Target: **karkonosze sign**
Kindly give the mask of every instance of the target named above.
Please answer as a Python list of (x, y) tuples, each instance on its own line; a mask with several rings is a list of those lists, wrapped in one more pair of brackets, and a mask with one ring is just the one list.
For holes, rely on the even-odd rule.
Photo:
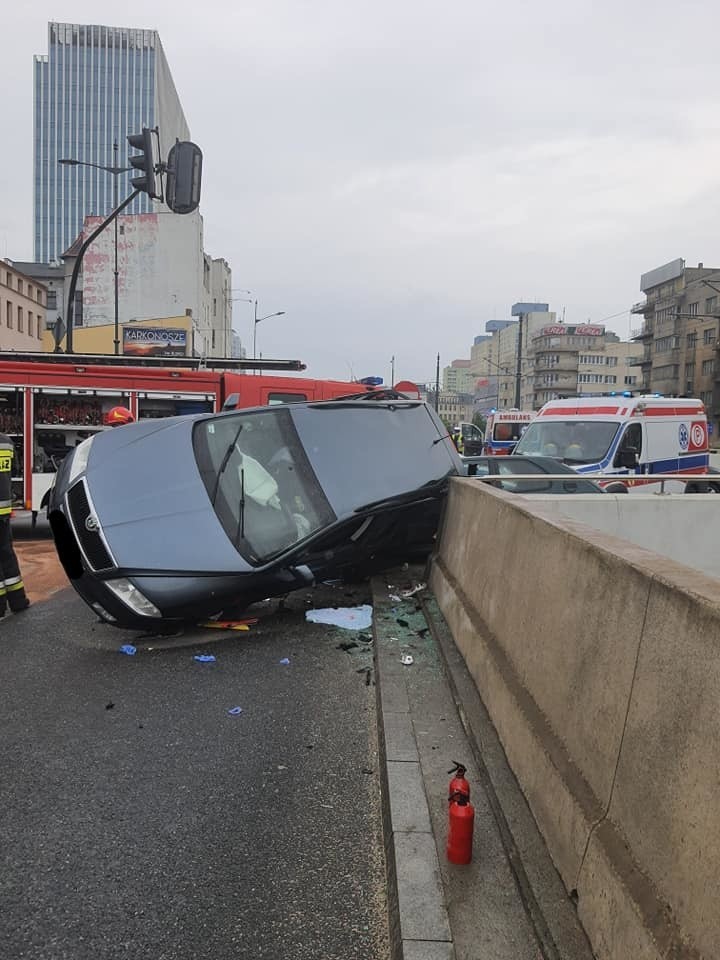
[(123, 353), (130, 355), (144, 355), (185, 356), (187, 352), (187, 331), (182, 328), (173, 328), (135, 327), (123, 326)]

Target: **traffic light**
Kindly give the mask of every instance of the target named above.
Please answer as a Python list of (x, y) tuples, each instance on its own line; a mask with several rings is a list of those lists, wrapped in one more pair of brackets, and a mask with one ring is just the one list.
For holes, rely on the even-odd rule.
[(197, 145), (189, 141), (177, 141), (170, 151), (166, 171), (166, 203), (173, 212), (180, 214), (186, 214), (193, 211), (198, 207), (200, 200), (202, 165), (202, 152)]
[(155, 178), (155, 169), (153, 155), (152, 130), (143, 127), (142, 134), (128, 135), (127, 139), (130, 146), (137, 150), (141, 150), (140, 154), (128, 157), (131, 166), (141, 172), (140, 176), (131, 177), (131, 184), (137, 190), (145, 192), (152, 198), (159, 199), (159, 195), (156, 191)]

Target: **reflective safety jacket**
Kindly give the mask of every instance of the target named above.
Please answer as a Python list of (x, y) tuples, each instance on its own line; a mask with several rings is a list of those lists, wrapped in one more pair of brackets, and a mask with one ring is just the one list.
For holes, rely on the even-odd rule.
[(14, 453), (14, 446), (12, 441), (7, 435), (0, 433), (0, 516), (5, 516), (10, 514), (12, 510), (12, 468)]

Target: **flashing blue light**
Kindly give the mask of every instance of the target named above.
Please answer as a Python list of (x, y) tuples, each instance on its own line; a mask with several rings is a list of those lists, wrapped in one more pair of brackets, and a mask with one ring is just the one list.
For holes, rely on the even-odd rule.
[(490, 413), (493, 414), (497, 412), (496, 408), (491, 408)]
[(660, 393), (654, 393), (653, 396), (656, 397), (661, 397), (664, 396)]
[(622, 394), (623, 397), (632, 397), (632, 392), (630, 391), (624, 391)]
[(375, 377), (372, 376), (368, 377), (362, 378), (359, 382), (364, 385), (373, 386), (378, 386), (382, 385), (384, 381), (382, 377)]
[(611, 391), (613, 392), (610, 392), (609, 396), (613, 397), (617, 396), (617, 393), (615, 391)]

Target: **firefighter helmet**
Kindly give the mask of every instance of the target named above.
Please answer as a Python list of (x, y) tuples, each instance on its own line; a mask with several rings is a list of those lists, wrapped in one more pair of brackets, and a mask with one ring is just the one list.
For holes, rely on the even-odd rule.
[(113, 427), (135, 422), (135, 418), (129, 409), (123, 406), (114, 406), (107, 414), (105, 418), (105, 424)]

